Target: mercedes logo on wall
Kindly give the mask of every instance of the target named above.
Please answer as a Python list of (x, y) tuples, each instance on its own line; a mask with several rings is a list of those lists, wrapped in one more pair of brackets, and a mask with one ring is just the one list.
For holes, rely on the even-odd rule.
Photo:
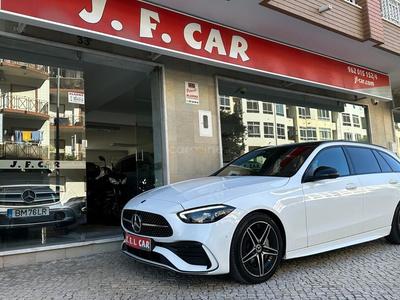
[(36, 198), (36, 195), (34, 191), (32, 190), (26, 190), (22, 193), (21, 197), (24, 202), (29, 204), (33, 202)]
[(136, 233), (140, 233), (142, 226), (142, 220), (140, 216), (136, 214), (134, 214), (132, 218), (132, 227), (134, 232)]

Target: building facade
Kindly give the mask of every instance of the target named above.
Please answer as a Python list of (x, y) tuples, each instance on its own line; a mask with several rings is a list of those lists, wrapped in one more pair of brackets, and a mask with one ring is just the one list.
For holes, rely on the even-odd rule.
[[(60, 253), (58, 258), (118, 249), (122, 236), (118, 221), (120, 209), (131, 197), (152, 188), (188, 179), (210, 175), (225, 163), (248, 151), (260, 147), (315, 140), (348, 140), (374, 143), (400, 153), (400, 113), (400, 68), (397, 63), (400, 53), (400, 17), (398, 0), (372, 1), (368, 0), (294, 1), (269, 0), (259, 1), (180, 2), (166, 0), (150, 1), (110, 1), (104, 0), (56, 2), (52, 1), (2, 0), (0, 8), (0, 125), (0, 267), (14, 265), (19, 254), (29, 258), (23, 262), (42, 261), (44, 253)], [(124, 175), (117, 185), (109, 185), (111, 176), (110, 172)]]

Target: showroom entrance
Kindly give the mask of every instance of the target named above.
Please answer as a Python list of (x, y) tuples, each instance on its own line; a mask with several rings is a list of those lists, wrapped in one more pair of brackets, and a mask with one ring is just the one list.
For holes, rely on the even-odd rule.
[(25, 51), (22, 47), (0, 48), (0, 202), (0, 251), (21, 249), (111, 238), (121, 238), (120, 215), (124, 204), (135, 195), (164, 184), (163, 118), (162, 109), (162, 68), (158, 65), (100, 53), (85, 53), (32, 44), (27, 47), (38, 51)]

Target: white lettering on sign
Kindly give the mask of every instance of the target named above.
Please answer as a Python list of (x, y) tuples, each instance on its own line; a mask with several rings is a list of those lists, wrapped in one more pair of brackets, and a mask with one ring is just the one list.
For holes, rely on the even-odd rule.
[(195, 40), (194, 35), (195, 32), (197, 32), (201, 33), (201, 28), (200, 24), (194, 23), (190, 23), (184, 27), (184, 38), (188, 45), (194, 49), (199, 50), (200, 50), (202, 46), (202, 42), (200, 41)]
[(85, 169), (86, 165), (84, 161), (53, 161), (31, 160), (0, 160), (0, 169), (19, 169), (23, 170), (30, 169), (46, 169), (50, 170), (59, 169)]
[(213, 29), (211, 29), (211, 30), (206, 43), (205, 49), (207, 52), (212, 53), (213, 48), (216, 47), (218, 51), (218, 54), (222, 55), (226, 55), (225, 47), (224, 47), (221, 35), (219, 30)]
[[(246, 52), (248, 48), (248, 44), (246, 40), (242, 37), (237, 35), (233, 35), (231, 41), (229, 57), (237, 59), (239, 55), (243, 62), (250, 60), (250, 59)], [(216, 29), (211, 29), (209, 34), (204, 48), (207, 52), (212, 53), (213, 49), (217, 47), (218, 55), (227, 55), (226, 51), (220, 31)], [(202, 32), (201, 25), (197, 23), (190, 23), (185, 26), (184, 31), (184, 38), (187, 44), (192, 48), (198, 50), (202, 50), (202, 40), (195, 40), (194, 34), (197, 32), (201, 34)]]
[(375, 86), (375, 83), (373, 81), (367, 80), (360, 78), (357, 76), (355, 76), (354, 79), (355, 83), (358, 83), (370, 86)]
[(230, 53), (229, 57), (237, 59), (237, 58), (239, 54), (243, 62), (248, 60), (251, 59), (247, 56), (246, 51), (248, 48), (248, 44), (246, 40), (240, 36), (234, 35), (232, 38)]
[(79, 14), (79, 16), (85, 21), (92, 24), (98, 23), (101, 19), (103, 15), (107, 1), (108, 0), (92, 0), (92, 10), (90, 13), (85, 7)]
[(156, 31), (157, 23), (154, 23), (150, 20), (152, 19), (160, 23), (159, 13), (152, 11), (143, 8), (141, 9), (140, 22), (140, 37), (153, 38), (153, 34), (152, 31)]
[(354, 83), (357, 84), (357, 83), (369, 86), (375, 86), (375, 81), (378, 80), (378, 74), (374, 72), (370, 71), (367, 71), (356, 67), (350, 66), (348, 66), (347, 69), (349, 73), (354, 75)]
[[(159, 13), (141, 7), (140, 13), (139, 36), (142, 38), (154, 39), (154, 34), (157, 30), (157, 25), (161, 23)], [(219, 56), (226, 56), (227, 54), (222, 36), (220, 30), (212, 28), (209, 33), (203, 49), (211, 54), (215, 47)], [(100, 22), (104, 12), (107, 0), (92, 0), (92, 10), (90, 13), (85, 7), (78, 15), (85, 21), (92, 24)], [(240, 58), (244, 62), (250, 60), (249, 56), (245, 53), (248, 49), (248, 42), (242, 37), (237, 35), (233, 35), (230, 42), (229, 57), (236, 59)], [(196, 40), (194, 36), (197, 33), (202, 34), (202, 29), (200, 24), (196, 23), (189, 23), (184, 28), (183, 33), (184, 41), (192, 48), (196, 50), (202, 50), (203, 44), (203, 39)], [(110, 25), (117, 31), (121, 31), (124, 27), (122, 23), (117, 20), (113, 20)], [(172, 42), (171, 34), (165, 32), (160, 34), (163, 41), (168, 44)]]

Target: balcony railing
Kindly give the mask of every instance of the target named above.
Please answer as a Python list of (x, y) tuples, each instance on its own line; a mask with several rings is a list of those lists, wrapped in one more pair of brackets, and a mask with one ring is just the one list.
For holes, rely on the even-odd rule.
[(40, 71), (45, 73), (49, 73), (49, 68), (48, 66), (35, 64), (28, 63), (16, 61), (3, 59), (0, 59), (0, 63), (2, 64), (5, 63), (15, 65), (21, 68), (25, 68), (33, 70)]
[[(84, 119), (83, 115), (76, 116), (78, 115), (72, 116), (70, 115), (60, 114), (59, 123), (60, 126), (84, 126)], [(50, 124), (53, 126), (57, 125), (57, 118), (53, 116), (51, 116), (50, 119)]]
[(381, 0), (381, 4), (382, 18), (383, 18), (400, 26), (400, 1), (398, 0)]
[(11, 109), (25, 111), (38, 113), (48, 115), (48, 111), (49, 107), (48, 102), (43, 100), (38, 99), (34, 99), (27, 97), (23, 96), (21, 97), (14, 95), (11, 97), (9, 93), (5, 93), (0, 96), (0, 109)]
[[(60, 78), (60, 89), (83, 90), (84, 88), (84, 82), (83, 78), (82, 78), (61, 77)], [(50, 88), (57, 88), (57, 82), (58, 82), (57, 78), (51, 77), (50, 80)]]
[(0, 158), (10, 159), (11, 158), (18, 158), (39, 159), (48, 159), (49, 153), (49, 147), (41, 145), (29, 143), (5, 142), (4, 144), (0, 144)]

